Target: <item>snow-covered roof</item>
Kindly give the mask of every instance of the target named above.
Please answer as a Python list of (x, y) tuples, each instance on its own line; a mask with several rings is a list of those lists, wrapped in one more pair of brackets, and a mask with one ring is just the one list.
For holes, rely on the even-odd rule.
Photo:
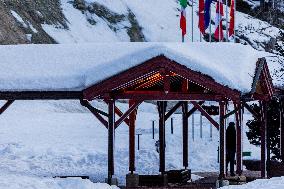
[(0, 91), (28, 91), (32, 90), (37, 91), (74, 90), (78, 91), (84, 89), (101, 81), (159, 55), (163, 55), (195, 71), (211, 76), (216, 82), (245, 93), (250, 92), (257, 60), (264, 55), (250, 47), (239, 44), (225, 43), (148, 43), (93, 43), (95, 44), (53, 45), (28, 45), (6, 46), (0, 46)]

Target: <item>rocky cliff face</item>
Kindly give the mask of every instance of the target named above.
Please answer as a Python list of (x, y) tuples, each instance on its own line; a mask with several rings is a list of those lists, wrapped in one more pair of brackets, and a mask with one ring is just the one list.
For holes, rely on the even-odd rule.
[(0, 3), (0, 44), (10, 44), (33, 43), (55, 43), (55, 40), (50, 37), (42, 28), (41, 24), (54, 24), (59, 25), (64, 28), (68, 28), (66, 19), (62, 13), (60, 4), (60, 0), (2, 0)]

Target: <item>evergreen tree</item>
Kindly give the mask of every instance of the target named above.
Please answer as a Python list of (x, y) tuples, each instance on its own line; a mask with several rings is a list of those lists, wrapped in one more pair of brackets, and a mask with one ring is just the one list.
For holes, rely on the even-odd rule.
[[(268, 133), (270, 140), (270, 144), (269, 144), (271, 151), (271, 158), (275, 160), (279, 160), (280, 158), (280, 113), (279, 106), (280, 108), (280, 103), (278, 99), (274, 98), (268, 105), (267, 120)], [(247, 121), (247, 126), (249, 127), (249, 131), (246, 133), (250, 143), (257, 146), (261, 144), (261, 134), (260, 132), (261, 124), (260, 120), (253, 118), (255, 119)], [(261, 109), (258, 104), (253, 104), (252, 103), (251, 108), (256, 112), (260, 114), (261, 113)]]

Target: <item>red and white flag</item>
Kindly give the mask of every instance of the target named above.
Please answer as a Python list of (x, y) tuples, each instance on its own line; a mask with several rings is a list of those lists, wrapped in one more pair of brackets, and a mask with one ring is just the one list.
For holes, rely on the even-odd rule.
[(186, 11), (184, 7), (181, 7), (181, 12), (180, 23), (180, 27), (182, 31), (182, 36), (185, 36), (186, 34)]
[(234, 34), (235, 24), (235, 0), (231, 0), (230, 15), (230, 21), (229, 32), (229, 36), (232, 36)]
[(222, 26), (222, 16), (224, 16), (223, 5), (222, 0), (217, 0), (216, 11), (215, 25), (216, 29), (214, 35), (215, 39), (219, 40), (217, 41), (222, 41), (224, 37)]

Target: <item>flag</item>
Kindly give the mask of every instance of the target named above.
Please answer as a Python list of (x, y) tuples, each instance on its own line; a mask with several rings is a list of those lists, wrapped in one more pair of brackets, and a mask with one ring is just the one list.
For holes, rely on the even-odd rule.
[(215, 23), (216, 29), (214, 35), (214, 36), (217, 40), (222, 41), (224, 37), (222, 26), (222, 16), (224, 16), (223, 7), (223, 5), (222, 0), (217, 0), (216, 13)]
[(186, 8), (187, 6), (187, 0), (179, 0), (180, 2), (181, 7)]
[(209, 27), (210, 21), (210, 11), (212, 0), (205, 0), (204, 14), (204, 18), (205, 30)]
[(182, 34), (183, 36), (186, 35), (186, 10), (185, 10), (187, 6), (187, 0), (180, 0), (181, 10), (180, 25), (181, 31), (182, 29)]
[(235, 0), (231, 0), (230, 15), (230, 19), (229, 32), (229, 36), (232, 36), (234, 34), (235, 22)]
[(204, 9), (205, 4), (204, 6), (204, 0), (199, 0), (199, 22), (198, 26), (200, 30), (201, 33), (204, 34), (205, 34), (205, 24)]

